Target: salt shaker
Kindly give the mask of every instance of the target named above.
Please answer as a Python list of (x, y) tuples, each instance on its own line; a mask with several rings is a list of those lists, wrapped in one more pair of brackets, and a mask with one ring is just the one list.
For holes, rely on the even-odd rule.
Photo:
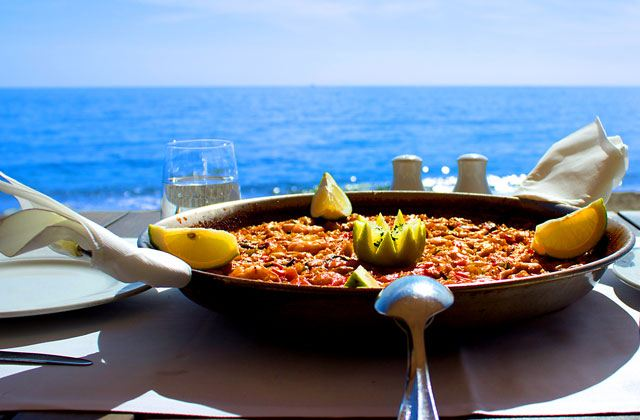
[(392, 162), (393, 166), (393, 180), (391, 190), (420, 191), (424, 190), (421, 177), (422, 161), (420, 157), (413, 155), (401, 155), (394, 158)]
[(491, 194), (486, 175), (487, 157), (480, 154), (470, 153), (472, 154), (465, 154), (458, 157), (458, 176), (456, 184), (454, 188), (454, 192), (463, 192), (485, 194)]

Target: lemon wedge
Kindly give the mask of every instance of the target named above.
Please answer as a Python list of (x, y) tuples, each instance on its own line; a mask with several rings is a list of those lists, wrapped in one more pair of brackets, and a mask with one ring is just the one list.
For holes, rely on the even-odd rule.
[(195, 269), (209, 269), (219, 267), (228, 263), (239, 254), (237, 239), (234, 235), (226, 231), (201, 228), (166, 228), (151, 224), (148, 229), (149, 237), (153, 246), (160, 250), (171, 254), (183, 260)]
[(607, 223), (607, 213), (603, 200), (599, 199), (585, 207), (560, 218), (550, 220), (536, 226), (532, 247), (538, 254), (550, 256), (556, 258), (565, 259), (577, 257), (595, 246), (604, 234)]
[(320, 182), (317, 190), (312, 199), (311, 208), (311, 216), (315, 218), (320, 217), (330, 220), (337, 220), (349, 216), (352, 211), (352, 206), (350, 201), (345, 193), (338, 185), (330, 174), (325, 172)]
[(378, 288), (381, 287), (373, 275), (362, 266), (360, 264), (351, 274), (344, 285), (344, 287), (351, 288)]

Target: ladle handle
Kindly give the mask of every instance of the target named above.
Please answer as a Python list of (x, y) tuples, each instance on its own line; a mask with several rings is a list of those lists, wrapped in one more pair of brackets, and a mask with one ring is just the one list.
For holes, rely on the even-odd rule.
[(408, 349), (410, 353), (409, 361), (408, 374), (405, 391), (398, 416), (399, 420), (436, 420), (439, 418), (437, 413), (428, 371), (424, 338), (424, 327), (413, 326), (409, 328), (408, 341)]

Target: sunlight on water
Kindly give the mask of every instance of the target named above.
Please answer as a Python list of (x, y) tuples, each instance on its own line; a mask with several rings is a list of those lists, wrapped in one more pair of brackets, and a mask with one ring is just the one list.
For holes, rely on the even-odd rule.
[[(383, 88), (239, 88), (23, 89), (0, 89), (0, 141), (1, 171), (78, 210), (133, 210), (160, 209), (162, 167), (166, 141), (211, 136), (234, 141), (242, 196), (246, 198), (312, 191), (327, 171), (347, 190), (390, 189), (393, 157), (411, 153), (421, 158), (423, 183), (428, 191), (451, 191), (455, 184), (458, 157), (469, 152), (487, 155), (488, 183), (496, 194), (509, 194), (544, 153), (556, 141), (600, 117), (610, 135), (619, 134), (629, 147), (630, 166), (620, 190), (640, 190), (640, 133), (640, 88), (429, 88), (411, 87)], [(18, 207), (13, 199), (0, 193), (0, 211)]]
[[(514, 175), (510, 175), (502, 177), (490, 174), (486, 177), (493, 194), (501, 195), (509, 195), (515, 192), (517, 188), (526, 178), (526, 174)], [(425, 191), (442, 192), (452, 192), (455, 186), (457, 179), (456, 175), (446, 177), (424, 177), (422, 181)], [(351, 182), (340, 186), (346, 191), (390, 190), (391, 183), (359, 183)], [(314, 192), (314, 188), (305, 188), (292, 187), (288, 189), (283, 189), (277, 186), (272, 189), (273, 195), (285, 194), (306, 193)]]

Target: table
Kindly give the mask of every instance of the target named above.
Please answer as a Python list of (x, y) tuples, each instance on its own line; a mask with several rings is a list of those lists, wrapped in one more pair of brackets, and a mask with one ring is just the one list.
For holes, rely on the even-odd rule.
[[(319, 343), (312, 340), (270, 340), (257, 328), (249, 328), (195, 305), (173, 289), (154, 289), (119, 302), (60, 314), (0, 320), (0, 349), (14, 348), (45, 352), (54, 349), (60, 354), (88, 357), (95, 363), (90, 368), (0, 366), (0, 419), (95, 418), (106, 414), (120, 418), (161, 418), (188, 413), (208, 417), (281, 417), (283, 405), (288, 405), (292, 416), (393, 417), (401, 396), (405, 369), (404, 343), (378, 347), (375, 341), (355, 336), (348, 352), (338, 343)], [(441, 415), (468, 418), (472, 406), (482, 406), (473, 417), (542, 416), (567, 413), (553, 411), (569, 404), (580, 404), (587, 414), (591, 403), (598, 405), (596, 396), (605, 394), (637, 396), (636, 400), (620, 405), (606, 417), (633, 418), (640, 416), (640, 380), (625, 383), (620, 379), (632, 370), (640, 373), (640, 344), (638, 336), (640, 292), (620, 283), (611, 272), (607, 272), (594, 292), (562, 311), (529, 321), (516, 328), (506, 327), (459, 336), (445, 334), (446, 342), (427, 341), (432, 378)], [(135, 237), (149, 224), (159, 219), (159, 212), (93, 212), (85, 215), (123, 237)], [(640, 227), (640, 211), (623, 211), (609, 216)], [(24, 394), (23, 406), (9, 407), (3, 402), (11, 392)], [(41, 398), (54, 393), (62, 399), (77, 398), (74, 406), (56, 405), (56, 398)], [(515, 377), (508, 372), (527, 372)]]

